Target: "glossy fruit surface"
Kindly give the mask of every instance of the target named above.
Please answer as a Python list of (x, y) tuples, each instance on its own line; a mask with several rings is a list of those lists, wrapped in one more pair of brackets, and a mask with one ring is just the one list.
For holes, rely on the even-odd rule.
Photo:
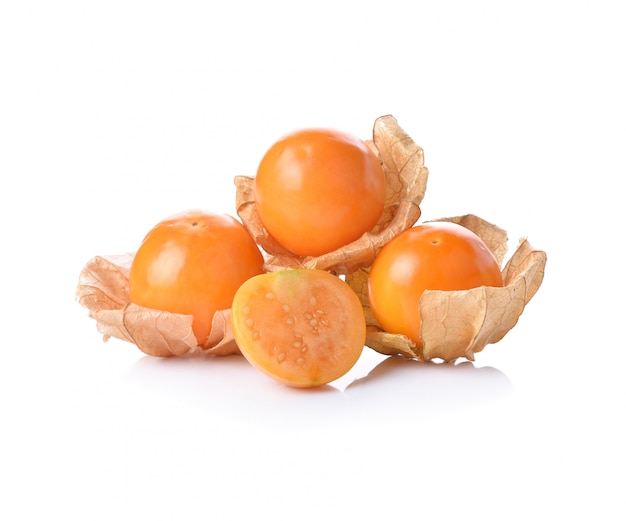
[(235, 339), (243, 355), (256, 367), (269, 376), (280, 382), (297, 387), (313, 387), (328, 383), (342, 376), (353, 367), (363, 350), (365, 339), (365, 322), (362, 305), (354, 292), (343, 280), (325, 271), (309, 269), (293, 269), (264, 274), (250, 279), (239, 288), (233, 301), (231, 316)]
[(260, 162), (255, 180), (255, 200), (260, 219), (267, 230), (281, 245), (300, 256), (316, 256), (332, 251), (357, 239), (364, 233), (372, 229), (382, 214), (385, 200), (385, 177), (380, 162), (364, 141), (345, 133), (329, 129), (304, 129), (287, 135), (271, 146)]
[(375, 318), (386, 332), (406, 335), (419, 346), (423, 345), (421, 337), (420, 299), (424, 290), (464, 290), (482, 286), (503, 286), (502, 278), (499, 266), (493, 254), (476, 234), (458, 224), (447, 222), (433, 222), (415, 226), (401, 233), (384, 246), (371, 267), (368, 286), (370, 305)]
[(193, 330), (199, 345), (203, 345), (210, 332), (214, 311), (230, 308), (234, 294), (241, 284), (252, 276), (262, 273), (264, 260), (257, 246), (243, 225), (232, 216), (192, 210), (174, 215), (161, 221), (148, 232), (135, 255), (130, 271), (129, 281), (130, 301), (138, 305), (174, 313), (193, 315)]

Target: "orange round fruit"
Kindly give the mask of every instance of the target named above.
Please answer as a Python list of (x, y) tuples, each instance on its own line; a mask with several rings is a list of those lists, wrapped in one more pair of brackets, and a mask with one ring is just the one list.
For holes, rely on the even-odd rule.
[(316, 256), (333, 251), (355, 240), (373, 228), (382, 214), (385, 201), (385, 177), (380, 161), (364, 141), (349, 134), (335, 130), (317, 128), (299, 130), (285, 136), (270, 147), (259, 164), (255, 181), (255, 200), (260, 219), (271, 236), (284, 247), (299, 256)]
[(293, 269), (264, 274), (251, 278), (243, 284), (236, 293), (232, 305), (231, 315), (234, 337), (243, 355), (257, 368), (279, 382), (296, 387), (313, 387), (326, 384), (342, 376), (352, 368), (360, 356), (364, 347), (366, 329), (363, 308), (356, 294), (342, 279), (326, 271), (313, 269)]
[(211, 331), (213, 315), (216, 311), (230, 308), (234, 294), (244, 281), (263, 272), (264, 259), (256, 244), (244, 226), (232, 216), (196, 210), (191, 210), (168, 217), (154, 226), (145, 237), (135, 255), (130, 269), (129, 280), (130, 301), (144, 307), (181, 314), (193, 315), (193, 329), (198, 345), (203, 345)]
[(463, 226), (449, 222), (438, 221), (415, 226), (399, 234), (383, 247), (371, 266), (368, 283), (368, 292), (371, 309), (376, 319), (386, 332), (407, 335), (417, 346), (423, 346), (421, 335), (420, 300), (424, 290), (466, 290), (481, 286), (501, 287), (503, 283), (500, 269), (495, 257), (479, 236)]

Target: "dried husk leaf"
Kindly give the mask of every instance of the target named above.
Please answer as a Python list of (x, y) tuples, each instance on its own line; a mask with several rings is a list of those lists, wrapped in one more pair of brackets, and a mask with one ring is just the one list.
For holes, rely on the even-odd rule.
[[(369, 268), (363, 268), (347, 276), (346, 280), (358, 294), (364, 307), (367, 326), (367, 345), (382, 354), (399, 355), (424, 361), (439, 359), (450, 362), (462, 357), (470, 360), (488, 344), (498, 342), (515, 326), (526, 305), (536, 293), (542, 283), (547, 256), (544, 251), (534, 249), (527, 240), (523, 239), (502, 271), (504, 284), (502, 288), (482, 287), (461, 291), (425, 291), (420, 301), (421, 326), (423, 347), (418, 346), (406, 336), (385, 332), (376, 321), (370, 309), (367, 293), (367, 283)], [(507, 250), (507, 235), (505, 231), (473, 214), (437, 220), (458, 223), (470, 229), (480, 236), (496, 257), (501, 266)]]
[(113, 337), (135, 344), (143, 352), (149, 355), (161, 357), (182, 356), (199, 351), (213, 355), (241, 354), (234, 340), (230, 319), (230, 310), (221, 310), (214, 315), (211, 333), (205, 344), (199, 346), (192, 330), (193, 316), (171, 313), (139, 306), (130, 302), (129, 293), (129, 274), (134, 254), (124, 254), (108, 256), (96, 256), (89, 261), (80, 273), (76, 294), (77, 301), (89, 310), (89, 316), (96, 320), (98, 330), (103, 336), (104, 342)]
[(234, 180), (236, 187), (236, 207), (238, 215), (259, 246), (267, 253), (265, 269), (271, 271), (293, 268), (323, 269), (338, 274), (352, 273), (361, 267), (370, 265), (378, 251), (397, 234), (415, 224), (421, 215), (420, 204), (425, 194), (428, 175), (428, 170), (424, 165), (424, 152), (398, 124), (394, 116), (388, 115), (379, 118), (374, 122), (373, 139), (365, 142), (380, 159), (386, 179), (386, 199), (383, 214), (373, 229), (349, 244), (329, 253), (315, 257), (300, 257), (282, 247), (263, 226), (256, 208), (254, 192), (254, 177), (236, 176)]

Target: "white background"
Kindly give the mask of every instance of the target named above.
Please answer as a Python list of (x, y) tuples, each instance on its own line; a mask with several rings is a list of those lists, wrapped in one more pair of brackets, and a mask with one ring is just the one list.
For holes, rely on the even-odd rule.
[[(249, 515), (280, 519), (569, 519), (625, 519), (624, 347), (623, 187), (626, 128), (624, 61), (626, 16), (619, 1), (429, 2), (263, 2), (121, 1), (8, 1), (0, 6), (1, 339), (0, 382), (0, 519), (244, 520)], [(73, 298), (79, 272), (93, 255), (133, 252), (149, 228), (170, 213), (197, 207), (234, 214), (234, 175), (253, 175), (264, 150), (283, 133), (303, 126), (330, 126), (369, 138), (375, 117), (390, 113), (424, 150), (430, 173), (422, 219), (474, 213), (508, 230), (513, 250), (522, 235), (549, 255), (544, 283), (514, 329), (498, 344), (487, 346), (473, 364), (428, 365), (382, 358), (368, 349), (353, 371), (323, 391), (289, 390), (257, 372), (241, 358), (160, 360), (145, 357), (132, 345), (114, 339), (104, 344), (93, 322)]]

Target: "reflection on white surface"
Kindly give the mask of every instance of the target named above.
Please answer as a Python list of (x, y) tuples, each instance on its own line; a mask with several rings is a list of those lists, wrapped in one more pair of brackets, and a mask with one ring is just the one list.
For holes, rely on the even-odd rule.
[(477, 367), (471, 362), (452, 364), (422, 363), (397, 357), (387, 357), (366, 352), (357, 366), (343, 378), (330, 385), (315, 389), (296, 389), (277, 383), (252, 367), (242, 356), (232, 356), (212, 358), (200, 357), (161, 359), (143, 356), (126, 374), (126, 381), (150, 393), (156, 392), (194, 406), (208, 414), (229, 421), (248, 423), (258, 427), (302, 428), (313, 424), (320, 428), (347, 424), (380, 422), (401, 423), (423, 420), (453, 411), (491, 403), (513, 393), (513, 385), (501, 371), (491, 367)]
[(422, 363), (397, 357), (387, 357), (365, 376), (355, 381), (346, 388), (346, 394), (362, 408), (364, 416), (375, 411), (376, 419), (380, 418), (387, 421), (392, 421), (402, 418), (409, 420), (423, 419), (452, 411), (486, 404), (500, 399), (512, 393), (514, 388), (504, 373), (492, 367), (478, 367), (468, 361), (455, 364), (441, 363)]

